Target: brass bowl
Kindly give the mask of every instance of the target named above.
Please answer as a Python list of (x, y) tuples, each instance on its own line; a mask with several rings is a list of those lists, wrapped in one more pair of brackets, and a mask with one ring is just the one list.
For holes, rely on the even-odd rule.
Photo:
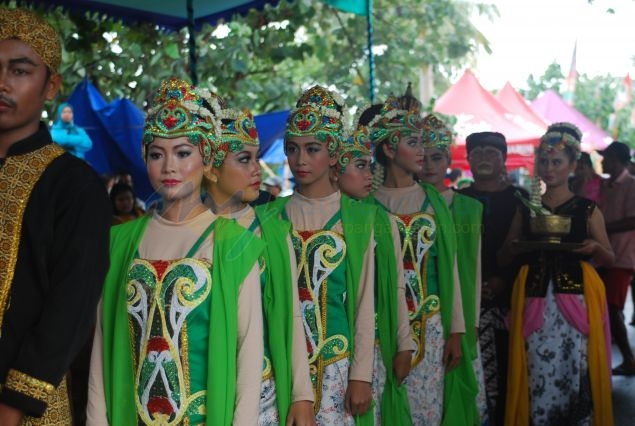
[(571, 227), (571, 216), (553, 215), (538, 215), (534, 217), (530, 217), (530, 229), (532, 233), (540, 237), (542, 241), (557, 243), (561, 242), (561, 237), (569, 234)]

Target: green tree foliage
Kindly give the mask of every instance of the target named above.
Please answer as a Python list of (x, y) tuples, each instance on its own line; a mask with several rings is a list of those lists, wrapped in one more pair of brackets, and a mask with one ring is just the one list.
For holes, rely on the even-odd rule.
[[(230, 22), (213, 26), (205, 24), (195, 35), (197, 49), (195, 66), (199, 77), (199, 84), (216, 91), (233, 105), (249, 107), (256, 113), (290, 108), (301, 91), (311, 84), (327, 85), (346, 97), (349, 106), (369, 103), (366, 17), (343, 13), (317, 1), (299, 0), (289, 2), (282, 0), (277, 7), (266, 7), (260, 11), (252, 10), (245, 16), (237, 16)], [(46, 7), (43, 1), (37, 7), (61, 33), (64, 46), (62, 72), (65, 83), (60, 97), (65, 99), (83, 78), (87, 78), (109, 99), (126, 96), (143, 109), (161, 80), (172, 75), (188, 78), (190, 66), (187, 29), (169, 32), (147, 23), (128, 25), (98, 13), (70, 13), (60, 8)], [(418, 69), (425, 64), (434, 67), (436, 93), (442, 93), (449, 84), (447, 79), (474, 62), (479, 46), (489, 51), (488, 41), (469, 21), (473, 12), (494, 16), (498, 13), (495, 7), (456, 0), (413, 0), (397, 3), (390, 0), (374, 0), (374, 44), (376, 52), (376, 99), (382, 99), (391, 93), (401, 93), (409, 80), (418, 85)], [(0, 5), (15, 6), (16, 1), (0, 1)]]

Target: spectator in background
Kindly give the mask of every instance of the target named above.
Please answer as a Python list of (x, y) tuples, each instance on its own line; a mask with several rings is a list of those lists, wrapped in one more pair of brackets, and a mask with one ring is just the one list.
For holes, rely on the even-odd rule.
[(627, 167), (630, 161), (630, 148), (625, 144), (614, 140), (604, 151), (598, 151), (603, 157), (602, 163), (603, 171), (610, 175), (609, 179), (603, 181), (601, 187), (599, 205), (605, 217), (606, 227), (610, 242), (615, 254), (615, 263), (609, 268), (601, 269), (600, 274), (606, 286), (606, 292), (612, 336), (623, 357), (623, 363), (613, 369), (613, 375), (635, 375), (635, 358), (629, 342), (624, 321), (623, 310), (628, 290), (635, 267), (635, 177), (629, 174)]
[(116, 183), (112, 188), (110, 192), (110, 197), (113, 213), (113, 217), (112, 224), (115, 225), (127, 222), (135, 219), (141, 216), (145, 213), (143, 209), (135, 205), (135, 196), (132, 187), (125, 183)]
[(85, 153), (92, 148), (92, 141), (84, 129), (74, 124), (74, 116), (72, 106), (67, 103), (63, 103), (58, 107), (56, 120), (51, 129), (51, 134), (53, 141), (64, 148), (65, 150), (79, 158), (84, 159)]
[(463, 177), (463, 173), (461, 169), (459, 168), (454, 168), (447, 174), (446, 179), (447, 179), (446, 186), (454, 188), (457, 188), (458, 183)]
[(602, 180), (601, 176), (595, 172), (590, 156), (587, 152), (582, 152), (576, 166), (573, 179), (571, 181), (571, 190), (574, 194), (591, 200), (597, 203), (599, 200), (600, 192), (600, 188)]

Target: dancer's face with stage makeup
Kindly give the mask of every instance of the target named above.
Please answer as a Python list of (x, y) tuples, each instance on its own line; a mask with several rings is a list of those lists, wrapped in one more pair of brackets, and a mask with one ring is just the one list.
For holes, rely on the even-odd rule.
[(385, 152), (387, 157), (391, 159), (391, 166), (400, 168), (406, 173), (414, 175), (419, 173), (422, 171), (424, 162), (424, 148), (421, 133), (415, 133), (401, 137), (395, 151), (390, 147), (385, 147), (388, 149)]
[(253, 201), (258, 198), (261, 181), (261, 170), (259, 162), (260, 151), (258, 146), (248, 145), (244, 145), (240, 151), (235, 152), (231, 152), (227, 155), (219, 168), (214, 167), (210, 170), (208, 178), (209, 181), (208, 188), (214, 204), (222, 209), (226, 208), (233, 209), (240, 208)]
[(336, 190), (332, 186), (329, 176), (330, 168), (336, 164), (337, 156), (330, 157), (326, 144), (321, 142), (314, 136), (292, 136), (286, 141), (285, 150), (287, 156), (289, 167), (295, 178), (297, 190), (305, 196), (312, 196), (319, 197), (328, 195)]
[(449, 156), (447, 151), (432, 147), (425, 148), (424, 163), (422, 171), (419, 175), (423, 182), (427, 183), (442, 191), (446, 189), (444, 181), (449, 164)]
[(185, 213), (192, 204), (201, 203), (200, 192), (205, 168), (199, 147), (189, 142), (187, 136), (173, 138), (156, 137), (147, 147), (147, 168), (150, 182), (155, 190), (162, 198), (166, 207), (175, 206), (184, 208)]
[(369, 155), (364, 155), (352, 159), (345, 169), (343, 173), (340, 172), (338, 167), (336, 174), (339, 187), (342, 192), (352, 198), (357, 199), (362, 199), (367, 197), (372, 189), (372, 182), (371, 161), (372, 157)]

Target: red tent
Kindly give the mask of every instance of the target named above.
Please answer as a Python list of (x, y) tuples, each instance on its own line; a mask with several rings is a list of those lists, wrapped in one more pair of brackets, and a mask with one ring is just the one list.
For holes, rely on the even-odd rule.
[(534, 148), (543, 132), (532, 125), (526, 123), (522, 118), (505, 108), (492, 94), (482, 87), (474, 75), (470, 70), (466, 70), (462, 77), (435, 102), (434, 112), (455, 116), (458, 121), (454, 128), (457, 134), (456, 143), (452, 150), (452, 167), (458, 167), (468, 171), (469, 167), (467, 162), (465, 146), (465, 139), (470, 133), (482, 131), (497, 131), (505, 134), (508, 144), (507, 168), (512, 169), (522, 167), (532, 170)]
[(522, 123), (523, 127), (532, 126), (538, 131), (542, 133), (546, 131), (547, 127), (550, 122), (546, 120), (531, 108), (529, 104), (523, 96), (508, 82), (507, 82), (503, 88), (494, 96), (506, 109), (522, 119)]

